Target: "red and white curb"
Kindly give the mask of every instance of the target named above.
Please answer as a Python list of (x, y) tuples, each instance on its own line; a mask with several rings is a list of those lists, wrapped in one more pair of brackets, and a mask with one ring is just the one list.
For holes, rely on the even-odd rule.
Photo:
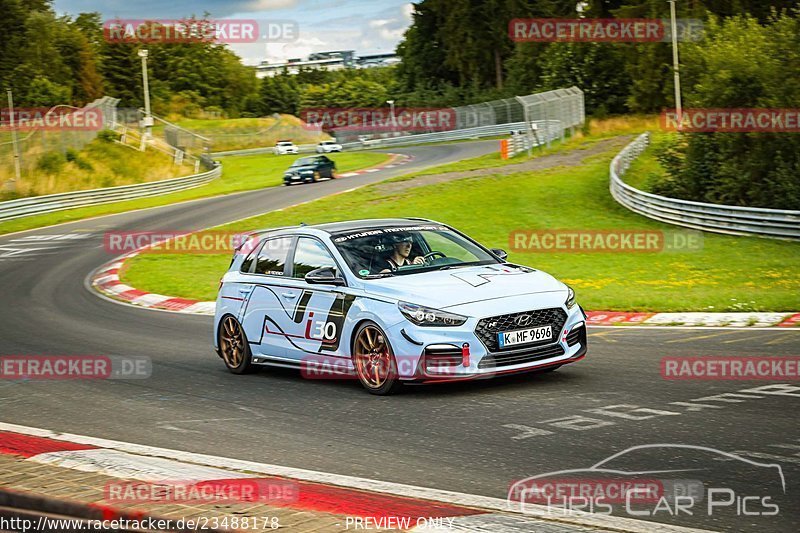
[(414, 160), (414, 156), (404, 154), (388, 153), (393, 157), (388, 163), (377, 166), (341, 174), (338, 177), (342, 178), (351, 177), (364, 174), (372, 173), (387, 169), (391, 169), (408, 163)]
[[(549, 514), (546, 507), (526, 505), (524, 512), (502, 499), (280, 466), (187, 452), (52, 431), (0, 422), (0, 454), (14, 455), (28, 461), (99, 474), (115, 478), (148, 482), (179, 480), (193, 482), (240, 479), (252, 479), (296, 484), (297, 500), (277, 502), (279, 506), (300, 510), (372, 519), (374, 524), (382, 519), (392, 527), (414, 531), (426, 530), (519, 532), (528, 531), (586, 532), (590, 530), (653, 533), (695, 533), (701, 530), (618, 517), (573, 511), (569, 516)], [(440, 527), (431, 528), (432, 519), (443, 519)]]
[(112, 262), (102, 266), (91, 276), (91, 285), (102, 294), (115, 300), (145, 308), (162, 310), (201, 315), (213, 315), (215, 310), (215, 302), (203, 302), (195, 300), (168, 296), (142, 291), (121, 282), (119, 278), (119, 273), (125, 261), (139, 254), (142, 250), (138, 250), (117, 258)]

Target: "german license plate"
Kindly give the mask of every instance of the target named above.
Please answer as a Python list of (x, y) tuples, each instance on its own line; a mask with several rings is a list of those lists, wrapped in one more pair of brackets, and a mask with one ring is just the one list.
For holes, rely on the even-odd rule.
[(518, 345), (533, 343), (546, 340), (551, 340), (553, 335), (551, 325), (542, 326), (498, 333), (498, 343), (500, 348), (503, 348)]

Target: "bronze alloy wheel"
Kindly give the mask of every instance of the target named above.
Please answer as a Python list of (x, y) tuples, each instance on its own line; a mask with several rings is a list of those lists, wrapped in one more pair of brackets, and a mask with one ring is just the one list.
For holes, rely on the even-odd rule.
[(227, 316), (223, 320), (220, 330), (220, 340), (219, 344), (222, 357), (226, 365), (231, 372), (239, 374), (245, 373), (250, 369), (251, 357), (250, 349), (240, 324), (233, 316)]
[(317, 182), (320, 180), (321, 176), (320, 172), (318, 171), (314, 171), (313, 176), (313, 182)]
[(397, 372), (395, 360), (390, 346), (384, 334), (376, 324), (369, 322), (362, 325), (356, 333), (354, 344), (354, 364), (358, 378), (364, 387), (371, 393), (379, 395), (391, 394), (399, 389), (401, 383), (397, 378)]

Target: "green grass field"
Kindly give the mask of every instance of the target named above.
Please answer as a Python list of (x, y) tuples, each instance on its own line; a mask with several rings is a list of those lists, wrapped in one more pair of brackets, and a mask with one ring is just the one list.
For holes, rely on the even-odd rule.
[[(312, 223), (360, 218), (410, 216), (432, 218), (452, 225), (488, 246), (510, 249), (510, 232), (521, 229), (624, 230), (677, 230), (673, 227), (638, 216), (615, 203), (608, 193), (608, 166), (618, 148), (588, 158), (582, 166), (457, 180), (395, 190), (386, 182), (219, 228), (239, 231), (305, 222)], [(511, 251), (510, 260), (547, 271), (573, 286), (586, 310), (679, 311), (794, 311), (800, 308), (800, 244), (781, 241), (705, 234), (699, 251), (638, 253), (540, 253)], [(153, 292), (203, 300), (214, 300), (219, 280), (230, 262), (229, 254), (186, 256), (148, 254), (132, 259), (122, 277), (127, 284)], [(438, 173), (488, 164), (489, 155), (478, 160), (435, 169)], [(189, 276), (176, 276), (175, 272), (191, 272)]]
[[(281, 185), (283, 172), (295, 160), (297, 156), (277, 156), (270, 154), (222, 157), (223, 174), (221, 178), (201, 187), (166, 195), (64, 211), (13, 220), (0, 223), (0, 234), (12, 232), (98, 216), (169, 204), (177, 202)], [(390, 156), (375, 152), (345, 152), (328, 155), (336, 162), (340, 173), (378, 165), (389, 160)]]
[(331, 136), (304, 127), (303, 122), (299, 119), (291, 115), (280, 115), (279, 118), (271, 117), (224, 119), (182, 119), (177, 121), (177, 125), (198, 134), (211, 140), (213, 151), (218, 152), (230, 150), (271, 146), (278, 140), (291, 140), (298, 144), (314, 144)]

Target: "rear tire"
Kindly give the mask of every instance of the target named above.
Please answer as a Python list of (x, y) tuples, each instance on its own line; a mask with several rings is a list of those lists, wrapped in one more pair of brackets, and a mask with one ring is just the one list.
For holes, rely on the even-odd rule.
[(403, 384), (398, 378), (397, 365), (391, 346), (382, 329), (375, 322), (367, 321), (360, 325), (353, 338), (353, 364), (358, 378), (362, 385), (369, 393), (382, 396), (394, 394), (400, 390)]
[(220, 353), (229, 371), (235, 374), (246, 374), (252, 370), (252, 354), (247, 340), (243, 330), (237, 319), (231, 315), (227, 315), (221, 321), (218, 334), (218, 341), (220, 349)]

